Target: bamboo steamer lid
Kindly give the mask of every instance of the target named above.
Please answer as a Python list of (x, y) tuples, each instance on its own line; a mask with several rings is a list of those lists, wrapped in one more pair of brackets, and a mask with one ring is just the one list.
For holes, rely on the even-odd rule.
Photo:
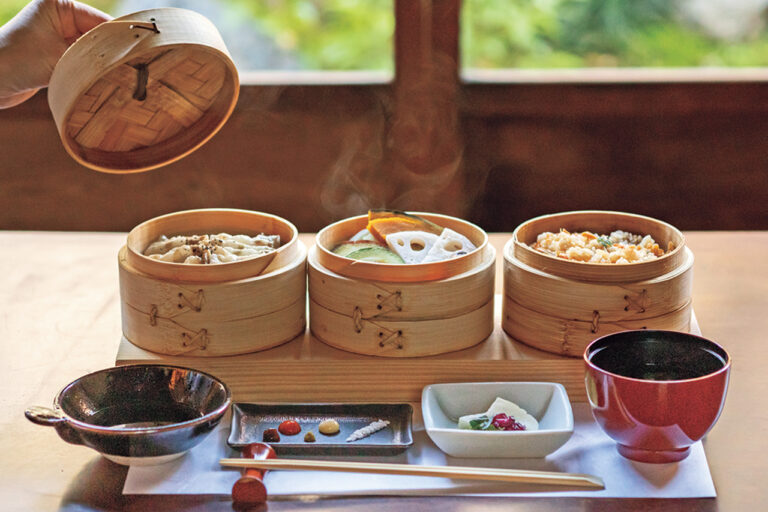
[(238, 98), (239, 84), (237, 70), (219, 33), (209, 20), (196, 12), (175, 8), (162, 8), (136, 12), (99, 25), (79, 38), (64, 54), (53, 71), (48, 92), (49, 104), (64, 147), (76, 161), (89, 168), (108, 173), (128, 173), (150, 170), (176, 161), (200, 147), (222, 127), (232, 112)]

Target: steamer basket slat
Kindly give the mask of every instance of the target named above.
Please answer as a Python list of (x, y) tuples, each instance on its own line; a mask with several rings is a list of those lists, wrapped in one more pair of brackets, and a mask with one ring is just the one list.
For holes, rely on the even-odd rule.
[(239, 320), (217, 319), (190, 316), (181, 318), (155, 317), (154, 322), (149, 321), (151, 315), (143, 311), (125, 311), (132, 306), (123, 304), (123, 332), (127, 339), (136, 345), (151, 351), (169, 355), (185, 355), (211, 357), (243, 354), (264, 350), (286, 343), (302, 333), (305, 328), (305, 301), (301, 300), (282, 310)]
[[(456, 316), (481, 307), (493, 299), (494, 272), (474, 272), (434, 282), (406, 283), (392, 283), (358, 280), (341, 276), (330, 271), (320, 264), (317, 257), (317, 247), (313, 247), (309, 253), (309, 285), (314, 301), (332, 311), (348, 315), (357, 308), (362, 316), (366, 318), (375, 317), (379, 319), (409, 319), (445, 317)], [(486, 268), (494, 265), (496, 250), (490, 245), (485, 251), (481, 267)]]
[(493, 300), (475, 310), (452, 318), (422, 319), (412, 321), (369, 319), (358, 319), (329, 310), (310, 300), (310, 316), (314, 335), (323, 342), (333, 347), (358, 353), (392, 357), (408, 357), (437, 355), (470, 347), (479, 343), (489, 337), (493, 330)]
[[(530, 220), (518, 227), (504, 249), (504, 292), (502, 308), (502, 327), (511, 337), (537, 348), (562, 355), (579, 356), (591, 341), (608, 333), (631, 329), (667, 329), (688, 332), (690, 328), (694, 256), (686, 246), (683, 234), (670, 225), (652, 218), (617, 212), (583, 211), (549, 215)], [(632, 264), (602, 264), (570, 261), (539, 253), (528, 246), (544, 231), (557, 232), (562, 228), (575, 232), (586, 230), (604, 234), (619, 229), (643, 235), (650, 234), (663, 247), (670, 246), (671, 250), (658, 259)]]
[(514, 339), (548, 352), (577, 357), (582, 355), (586, 346), (596, 338), (619, 331), (642, 329), (656, 329), (689, 332), (690, 328), (692, 306), (690, 302), (684, 305), (679, 309), (656, 317), (627, 319), (615, 321), (604, 321), (597, 313), (592, 321), (579, 320), (557, 317), (531, 310), (523, 307), (505, 295), (503, 305), (503, 328)]
[[(693, 253), (685, 247), (683, 264), (669, 273), (646, 281), (636, 281), (628, 283), (599, 283), (570, 279), (550, 274), (525, 264), (514, 258), (505, 258), (504, 281), (505, 296), (531, 310), (545, 312), (562, 318), (591, 321), (596, 310), (603, 321), (615, 322), (639, 318), (652, 318), (678, 309), (691, 301), (693, 281)], [(503, 253), (510, 254), (510, 241)]]

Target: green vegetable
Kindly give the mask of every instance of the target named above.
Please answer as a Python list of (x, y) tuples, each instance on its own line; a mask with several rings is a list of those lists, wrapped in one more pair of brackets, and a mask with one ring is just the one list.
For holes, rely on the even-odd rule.
[(346, 255), (346, 257), (357, 260), (380, 263), (391, 264), (403, 264), (404, 262), (401, 257), (385, 247), (377, 246), (372, 246), (356, 250)]
[(494, 431), (498, 429), (493, 425), (490, 417), (484, 415), (474, 419), (470, 420), (469, 423), (472, 430), (481, 430)]
[(601, 245), (606, 248), (612, 246), (613, 244), (609, 238), (605, 236), (600, 236), (597, 238), (597, 242)]
[(381, 247), (387, 249), (383, 245), (378, 242), (372, 241), (370, 242), (361, 240), (353, 242), (352, 241), (343, 243), (334, 248), (333, 252), (341, 256), (347, 256), (351, 253), (358, 250), (365, 248), (372, 247)]

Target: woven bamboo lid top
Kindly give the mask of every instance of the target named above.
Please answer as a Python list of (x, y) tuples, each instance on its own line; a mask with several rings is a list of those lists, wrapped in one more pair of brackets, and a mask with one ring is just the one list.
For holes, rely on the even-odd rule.
[(180, 9), (156, 9), (133, 14), (102, 24), (83, 36), (67, 51), (58, 64), (51, 80), (49, 100), (64, 146), (73, 157), (86, 166), (105, 172), (136, 172), (155, 168), (177, 160), (201, 146), (221, 127), (231, 113), (237, 99), (239, 84), (236, 70), (217, 31), (209, 21), (197, 13)]

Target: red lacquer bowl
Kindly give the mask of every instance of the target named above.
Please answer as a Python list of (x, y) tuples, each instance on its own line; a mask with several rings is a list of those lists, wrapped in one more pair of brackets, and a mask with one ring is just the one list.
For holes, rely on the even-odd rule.
[(691, 445), (703, 437), (715, 424), (723, 408), (727, 389), (731, 364), (730, 356), (721, 346), (707, 339), (686, 333), (667, 331), (638, 330), (614, 333), (595, 340), (586, 348), (585, 353), (587, 395), (596, 421), (607, 434), (618, 443), (618, 450), (623, 456), (637, 461), (657, 463), (676, 462), (688, 456)]

